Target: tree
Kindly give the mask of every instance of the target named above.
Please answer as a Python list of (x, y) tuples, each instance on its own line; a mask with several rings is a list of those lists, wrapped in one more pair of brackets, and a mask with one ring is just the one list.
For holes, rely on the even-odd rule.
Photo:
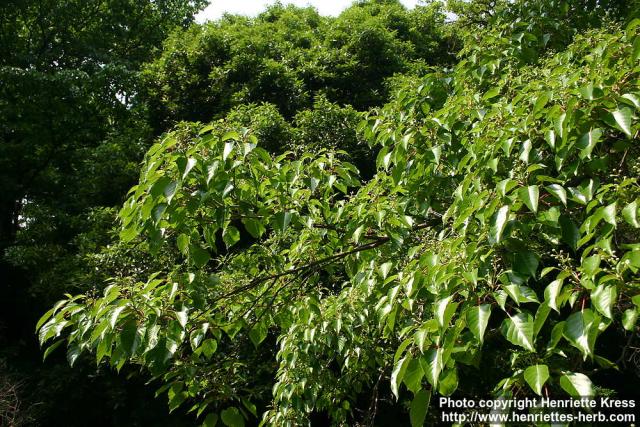
[(636, 333), (640, 296), (638, 141), (640, 101), (640, 21), (612, 24), (576, 35), (567, 47), (550, 49), (546, 39), (536, 34), (550, 22), (513, 20), (513, 10), (555, 8), (554, 1), (517, 2), (466, 45), (454, 70), (429, 73), (417, 87), (410, 83), (386, 106), (369, 114), (363, 128), (367, 143), (378, 147), (377, 172), (368, 182), (359, 179), (357, 168), (328, 151), (274, 156), (262, 149), (256, 136), (236, 123), (219, 121), (166, 135), (147, 152), (139, 180), (120, 212), (122, 243), (147, 245), (152, 253), (177, 253), (176, 262), (146, 277), (118, 278), (99, 295), (80, 295), (64, 299), (43, 316), (38, 326), (41, 343), (52, 343), (46, 352), (66, 343), (69, 362), (88, 351), (118, 370), (127, 364), (141, 365), (162, 381), (172, 410), (187, 402), (208, 426), (220, 419), (227, 426), (239, 426), (255, 416), (272, 425), (298, 425), (322, 415), (335, 424), (374, 420), (381, 392), (410, 407), (402, 416), (417, 427), (426, 419), (430, 396), (459, 394), (469, 396), (559, 395), (594, 396), (594, 365), (604, 369), (628, 349), (615, 335)]
[[(66, 194), (59, 189), (73, 187), (72, 183), (80, 181), (72, 172), (83, 168), (77, 154), (85, 155), (83, 150), (100, 147), (106, 156), (118, 155), (106, 140), (113, 139), (113, 123), (119, 123), (124, 130), (136, 118), (129, 107), (135, 93), (135, 74), (142, 63), (149, 60), (167, 32), (175, 26), (188, 24), (194, 12), (204, 5), (203, 1), (166, 1), (154, 2), (120, 1), (63, 2), (48, 0), (34, 2), (11, 0), (2, 4), (0, 72), (3, 81), (0, 107), (1, 127), (0, 140), (1, 178), (5, 185), (0, 206), (0, 233), (4, 249), (15, 237), (22, 205), (35, 202), (38, 198), (59, 199)], [(106, 204), (117, 202), (120, 195), (108, 198)], [(136, 138), (127, 134), (127, 141)]]
[[(90, 398), (77, 387), (77, 375), (67, 369), (64, 360), (42, 367), (31, 327), (44, 309), (66, 292), (79, 292), (92, 288), (79, 278), (87, 273), (80, 256), (89, 240), (98, 247), (108, 244), (115, 217), (102, 208), (120, 205), (138, 173), (138, 164), (153, 139), (139, 92), (138, 75), (141, 65), (155, 57), (163, 40), (176, 27), (189, 25), (195, 12), (207, 2), (199, 0), (86, 0), (7, 0), (0, 3), (0, 172), (1, 189), (0, 198), (0, 298), (6, 305), (0, 316), (0, 363), (8, 362), (7, 373), (25, 385), (19, 389), (24, 408), (33, 407), (35, 412), (33, 423), (54, 419), (69, 425), (80, 420), (58, 418), (55, 411), (68, 412), (74, 398), (86, 398), (84, 407), (76, 405), (75, 414), (81, 414)], [(79, 391), (74, 397), (67, 394), (71, 385)]]
[[(0, 178), (5, 185), (0, 200), (0, 250), (3, 254), (3, 271), (20, 283), (20, 274), (6, 263), (9, 259), (20, 269), (28, 269), (31, 263), (39, 263), (39, 267), (30, 278), (31, 282), (49, 281), (42, 259), (52, 260), (51, 272), (58, 277), (68, 271), (65, 258), (70, 241), (87, 225), (87, 209), (98, 206), (120, 205), (127, 188), (135, 181), (137, 166), (152, 136), (137, 98), (138, 85), (137, 74), (143, 62), (150, 60), (167, 33), (176, 26), (189, 24), (195, 11), (204, 5), (203, 1), (86, 1), (64, 2), (44, 0), (39, 2), (13, 1), (3, 3), (1, 38), (4, 51), (0, 57), (0, 77), (3, 82), (0, 94)], [(40, 289), (58, 297), (57, 289)], [(4, 257), (5, 250), (9, 250), (9, 258)]]
[(166, 42), (161, 56), (145, 67), (145, 98), (149, 99), (152, 126), (159, 134), (181, 120), (206, 122), (214, 118), (223, 118), (233, 108), (243, 104), (273, 103), (287, 120), (291, 120), (295, 114), (312, 106), (319, 95), (341, 106), (349, 105), (360, 111), (383, 104), (387, 98), (384, 81), (395, 74), (422, 69), (424, 64), (439, 65), (452, 60), (455, 53), (451, 34), (447, 33), (443, 11), (435, 4), (408, 11), (397, 0), (384, 2), (370, 1), (356, 3), (336, 18), (321, 17), (314, 9), (275, 4), (254, 19), (226, 15), (220, 20), (173, 33)]

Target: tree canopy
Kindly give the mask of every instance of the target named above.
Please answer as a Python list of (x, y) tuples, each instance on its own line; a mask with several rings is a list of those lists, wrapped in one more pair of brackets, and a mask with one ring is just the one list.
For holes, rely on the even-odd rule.
[[(370, 110), (360, 125), (359, 134), (376, 154), (375, 174), (365, 180), (328, 133), (316, 131), (319, 149), (270, 152), (262, 148), (260, 131), (275, 120), (255, 126), (241, 107), (222, 121), (186, 123), (159, 138), (145, 155), (138, 180), (118, 214), (122, 225), (115, 253), (138, 251), (163, 262), (144, 264), (141, 257), (120, 257), (105, 289), (64, 298), (43, 316), (36, 328), (47, 353), (65, 345), (70, 364), (88, 352), (117, 370), (134, 364), (161, 382), (171, 410), (185, 406), (206, 425), (240, 426), (260, 420), (267, 425), (374, 423), (379, 401), (416, 427), (436, 418), (431, 396), (595, 396), (606, 369), (637, 370), (623, 357), (637, 331), (640, 276), (639, 188), (640, 22), (625, 2), (537, 0), (491, 4), (481, 23), (472, 22), (454, 66), (433, 68), (419, 78), (404, 78), (386, 106)], [(436, 19), (435, 5), (412, 13), (379, 1), (356, 5), (334, 21), (318, 17), (314, 11), (275, 7), (251, 21), (232, 17), (170, 37), (162, 56), (144, 71), (161, 77), (150, 102), (171, 120), (217, 117), (237, 103), (271, 101), (287, 119), (309, 103), (314, 90), (336, 103), (365, 108), (378, 104), (376, 90), (390, 74), (409, 70), (405, 58), (428, 58), (421, 50), (438, 35), (421, 33), (417, 21)], [(322, 119), (307, 111), (295, 117), (307, 133)], [(281, 36), (270, 25), (283, 19), (292, 30)], [(250, 28), (244, 39), (228, 35), (242, 26)], [(427, 13), (407, 26), (404, 15)], [(311, 68), (291, 66), (301, 55)], [(366, 24), (366, 38), (351, 29)]]
[(323, 95), (342, 106), (350, 105), (360, 111), (383, 104), (389, 98), (385, 80), (397, 73), (422, 70), (429, 65), (441, 65), (453, 60), (455, 53), (455, 39), (444, 25), (445, 15), (438, 2), (408, 10), (395, 1), (371, 1), (356, 3), (335, 18), (320, 16), (315, 9), (275, 4), (255, 18), (227, 16), (218, 21), (176, 32), (166, 41), (162, 55), (145, 68), (146, 89), (154, 125), (163, 130), (177, 121), (206, 121), (223, 116), (234, 106), (249, 103), (269, 102), (277, 106), (283, 116), (290, 118), (301, 110), (311, 107), (317, 95)]

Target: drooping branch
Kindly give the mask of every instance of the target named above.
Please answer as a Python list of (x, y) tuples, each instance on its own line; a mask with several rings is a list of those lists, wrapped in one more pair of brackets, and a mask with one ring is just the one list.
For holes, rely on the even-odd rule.
[[(247, 284), (231, 291), (216, 298), (214, 302), (218, 302), (222, 300), (252, 289), (266, 281), (273, 280), (286, 276), (295, 274), (331, 263), (335, 261), (357, 253), (369, 250), (374, 249), (387, 243), (392, 239), (388, 236), (377, 237), (375, 241), (365, 244), (357, 246), (349, 250), (337, 253), (306, 264), (301, 264), (283, 272), (260, 276), (255, 278)], [(434, 219), (433, 221), (422, 223), (413, 227), (412, 231), (418, 231), (426, 228), (435, 226), (442, 222), (440, 219)]]

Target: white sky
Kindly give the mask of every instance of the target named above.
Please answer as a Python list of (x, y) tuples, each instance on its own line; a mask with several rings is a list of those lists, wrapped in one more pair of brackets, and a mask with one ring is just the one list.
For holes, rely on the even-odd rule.
[[(200, 13), (196, 15), (196, 21), (200, 23), (210, 20), (214, 20), (219, 18), (225, 13), (239, 14), (250, 16), (255, 16), (266, 9), (267, 5), (276, 3), (276, 0), (211, 0), (211, 4), (204, 10)], [(282, 0), (282, 4), (293, 4), (297, 6), (313, 6), (318, 10), (321, 15), (329, 15), (336, 16), (343, 10), (352, 4), (353, 0)], [(418, 4), (420, 0), (400, 0), (406, 7), (411, 8)]]

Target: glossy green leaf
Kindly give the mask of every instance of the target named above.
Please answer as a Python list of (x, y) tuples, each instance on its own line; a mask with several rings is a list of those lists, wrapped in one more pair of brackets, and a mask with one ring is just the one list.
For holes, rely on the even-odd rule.
[(533, 185), (526, 187), (520, 188), (518, 191), (518, 196), (521, 201), (533, 212), (537, 212), (538, 208), (539, 193), (539, 189), (537, 185)]
[(591, 292), (591, 300), (595, 308), (601, 313), (607, 317), (611, 319), (613, 317), (612, 312), (612, 308), (616, 302), (617, 294), (616, 287), (612, 286), (598, 285), (595, 290)]
[(409, 364), (412, 359), (410, 355), (406, 355), (396, 363), (392, 372), (391, 377), (391, 390), (397, 400), (399, 397), (399, 387), (404, 377), (406, 371)]
[(507, 340), (514, 344), (522, 347), (530, 351), (535, 351), (534, 346), (534, 321), (533, 316), (525, 312), (521, 312), (514, 315), (509, 315), (504, 321), (502, 327), (502, 332)]
[(563, 282), (561, 279), (556, 279), (549, 284), (545, 289), (544, 293), (545, 301), (548, 305), (551, 308), (557, 312), (559, 312), (558, 303), (558, 298), (562, 290)]
[(570, 315), (565, 322), (563, 334), (568, 341), (582, 352), (585, 358), (593, 354), (594, 341), (595, 333), (594, 328), (597, 328), (596, 319), (593, 313), (590, 309), (584, 309)]
[(622, 215), (625, 221), (629, 224), (636, 228), (640, 228), (640, 223), (638, 220), (637, 211), (638, 213), (638, 200), (635, 201), (627, 205), (622, 211)]
[(574, 251), (578, 248), (578, 242), (580, 238), (580, 231), (576, 224), (568, 217), (563, 215), (564, 216), (560, 216), (559, 222), (561, 229), (561, 240), (566, 244)]
[(501, 207), (496, 214), (491, 227), (490, 236), (490, 241), (493, 243), (498, 243), (502, 240), (502, 236), (508, 219), (509, 206), (505, 206)]
[(552, 184), (546, 187), (545, 187), (549, 193), (553, 195), (555, 197), (562, 202), (562, 204), (566, 206), (567, 204), (567, 195), (566, 191), (561, 185), (557, 184)]
[(546, 382), (549, 378), (549, 370), (547, 365), (533, 365), (524, 370), (524, 379), (534, 392), (540, 396), (542, 395), (542, 388)]
[(491, 314), (491, 306), (488, 304), (482, 304), (482, 305), (473, 307), (468, 309), (466, 317), (468, 326), (471, 331), (478, 340), (482, 343), (484, 340), (484, 336)]
[(626, 107), (622, 107), (612, 112), (612, 116), (620, 130), (622, 130), (626, 135), (630, 137), (632, 136), (631, 124), (632, 110)]
[(423, 370), (428, 381), (434, 388), (438, 386), (438, 381), (443, 367), (442, 352), (443, 352), (442, 348), (432, 348), (425, 353), (420, 360), (423, 365)]
[(458, 378), (457, 371), (455, 367), (450, 369), (445, 370), (439, 382), (438, 391), (440, 395), (445, 396), (449, 396), (453, 394), (457, 390), (458, 386)]
[(256, 348), (262, 343), (267, 336), (268, 332), (268, 329), (264, 322), (258, 322), (249, 332), (249, 337)]
[(419, 392), (422, 386), (422, 380), (424, 376), (424, 372), (421, 365), (417, 359), (411, 359), (411, 360), (407, 368), (403, 379), (403, 383), (407, 386), (407, 389), (411, 391), (414, 395)]
[(581, 150), (579, 155), (581, 159), (587, 158), (591, 158), (591, 154), (593, 150), (601, 138), (603, 133), (601, 129), (597, 128), (592, 129), (581, 137), (577, 142), (576, 146)]
[(593, 397), (594, 395), (593, 385), (591, 381), (586, 375), (579, 373), (564, 372), (560, 378), (560, 386), (572, 397), (576, 398), (589, 397)]

